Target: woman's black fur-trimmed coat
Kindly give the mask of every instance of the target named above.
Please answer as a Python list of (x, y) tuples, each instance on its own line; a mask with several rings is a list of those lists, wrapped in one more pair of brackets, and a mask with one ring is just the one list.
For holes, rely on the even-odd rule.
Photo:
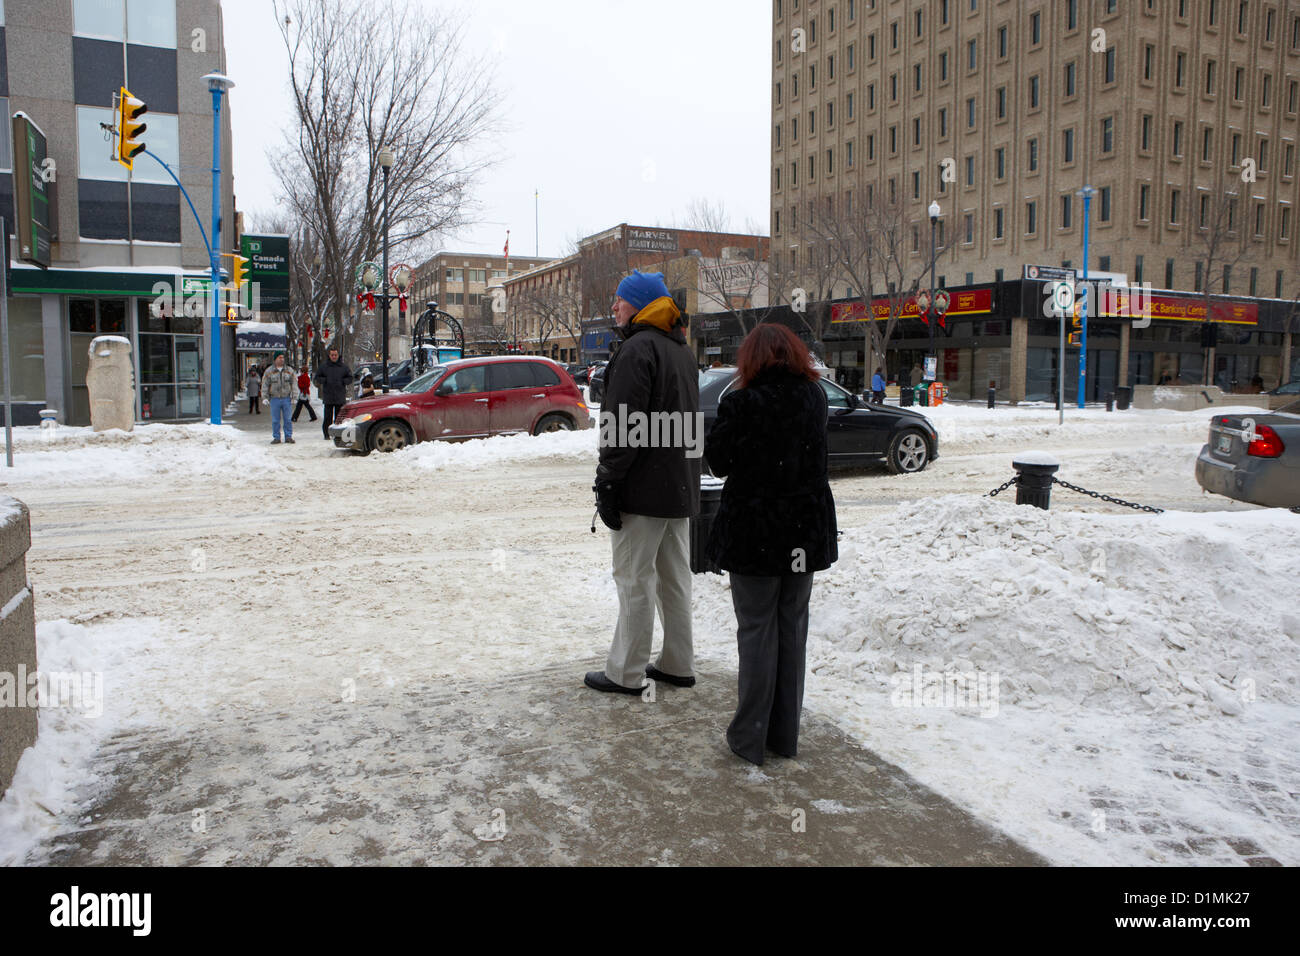
[(734, 390), (723, 399), (705, 445), (705, 455), (713, 474), (727, 479), (706, 549), (709, 557), (725, 570), (747, 575), (769, 576), (825, 570), (838, 558), (835, 506), (828, 480), (827, 401), (822, 386), (782, 369), (766, 369), (746, 387)]

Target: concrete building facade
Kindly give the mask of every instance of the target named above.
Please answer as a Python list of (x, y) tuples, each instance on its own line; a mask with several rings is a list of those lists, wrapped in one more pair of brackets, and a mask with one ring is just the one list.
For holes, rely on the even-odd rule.
[[(1300, 238), (1295, 216), (1300, 199), (1300, 4), (1251, 0), (773, 0), (772, 215), (774, 296), (787, 300), (792, 288), (819, 284), (818, 218), (871, 207), (896, 210), (904, 278), (928, 284), (931, 201), (938, 202), (936, 283), (953, 291), (1023, 279), (1029, 265), (1083, 267), (1083, 204), (1079, 188), (1092, 185), (1088, 266), (1181, 299), (1203, 292), (1254, 300), (1256, 322), (1226, 322), (1227, 306), (1157, 321), (1142, 336), (1181, 345), (1198, 339), (1207, 318), (1232, 342), (1208, 358), (1210, 378), (1245, 384), (1260, 376), (1270, 388), (1300, 373), (1290, 349), (1295, 317), (1275, 305), (1300, 296)], [(1016, 338), (1022, 351), (1007, 359), (1024, 381), (1056, 364), (1042, 314), (1025, 314), (1020, 336), (970, 326), (968, 339)], [(1124, 337), (1125, 347), (1088, 365), (1117, 384), (1155, 383), (1163, 370), (1126, 357), (1130, 329), (1102, 331), (1097, 341)], [(927, 348), (928, 326), (906, 325), (890, 373)], [(1175, 365), (1177, 380), (1201, 381), (1206, 354)], [(841, 274), (826, 284), (829, 298), (851, 298), (852, 282)]]
[[(20, 112), (43, 134), (54, 172), (48, 268), (21, 261), (19, 245), (11, 240), (10, 341), (16, 423), (34, 423), (41, 407), (54, 407), (68, 424), (89, 422), (85, 379), (88, 343), (97, 334), (120, 334), (133, 342), (138, 420), (204, 418), (209, 410), (209, 359), (215, 347), (223, 350), (223, 394), (228, 400), (236, 390), (233, 327), (225, 326), (214, 344), (207, 315), (157, 305), (160, 282), (182, 299), (203, 294), (210, 261), (202, 234), (175, 182), (153, 158), (141, 154), (130, 172), (110, 158), (111, 140), (100, 124), (113, 124), (112, 98), (122, 85), (147, 104), (145, 144), (176, 172), (208, 229), (211, 204), (212, 104), (205, 73), (226, 72), (220, 0), (3, 0), (0, 21), (4, 58), (0, 76), (0, 106), (5, 106), (0, 143), (0, 213), (14, 236), (14, 170), (19, 168), (9, 118)], [(223, 101), (222, 251), (238, 251), (231, 168), (230, 95)]]

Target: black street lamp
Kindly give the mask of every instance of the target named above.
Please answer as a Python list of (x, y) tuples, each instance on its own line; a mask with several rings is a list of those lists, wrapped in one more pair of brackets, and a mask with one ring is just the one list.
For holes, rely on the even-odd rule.
[(391, 297), (389, 291), (389, 175), (394, 161), (394, 152), (385, 146), (378, 154), (378, 161), (383, 171), (383, 181), (382, 266), (380, 281), (382, 285), (381, 303), (382, 313), (381, 351), (382, 357), (382, 391), (386, 394), (389, 390), (389, 307)]

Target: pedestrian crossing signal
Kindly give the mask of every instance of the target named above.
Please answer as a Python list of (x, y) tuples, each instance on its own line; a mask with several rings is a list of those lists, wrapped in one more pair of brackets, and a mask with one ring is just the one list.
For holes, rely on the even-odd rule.
[(118, 131), (117, 146), (115, 159), (129, 170), (133, 169), (133, 159), (147, 148), (140, 138), (147, 130), (147, 125), (137, 119), (147, 112), (147, 105), (141, 100), (133, 96), (126, 87), (122, 86), (119, 90), (117, 108), (117, 123)]

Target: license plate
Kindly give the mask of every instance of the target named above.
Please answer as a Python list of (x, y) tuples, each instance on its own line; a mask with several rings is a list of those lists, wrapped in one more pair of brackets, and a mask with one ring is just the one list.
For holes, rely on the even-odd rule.
[(1220, 434), (1217, 438), (1216, 451), (1221, 454), (1230, 454), (1232, 446), (1232, 439), (1230, 435), (1224, 434)]

